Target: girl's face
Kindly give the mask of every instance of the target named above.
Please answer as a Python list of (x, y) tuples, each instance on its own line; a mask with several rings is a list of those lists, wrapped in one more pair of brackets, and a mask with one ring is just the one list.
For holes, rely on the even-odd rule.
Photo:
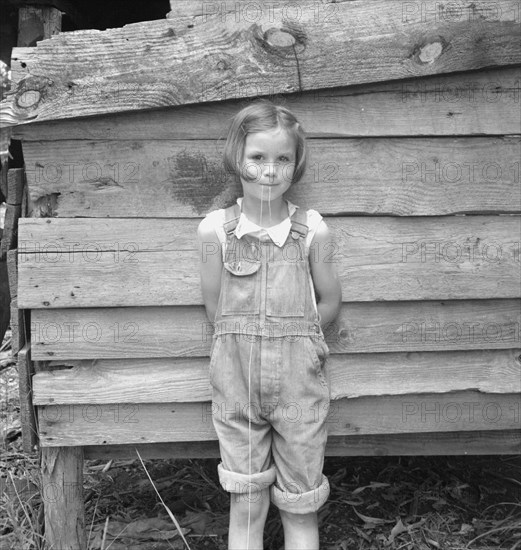
[(240, 170), (240, 176), (244, 194), (260, 200), (273, 200), (282, 196), (291, 186), (296, 160), (296, 138), (291, 136), (283, 129), (277, 128), (272, 130), (255, 133), (247, 135)]

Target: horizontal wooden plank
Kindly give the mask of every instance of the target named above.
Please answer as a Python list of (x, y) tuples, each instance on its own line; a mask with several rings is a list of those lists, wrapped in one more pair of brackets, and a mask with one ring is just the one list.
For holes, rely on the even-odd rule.
[[(476, 390), (485, 393), (508, 393), (521, 392), (521, 349), (502, 350), (406, 353), (333, 354), (328, 360), (326, 368), (331, 385), (331, 399), (349, 398), (384, 395), (404, 395), (414, 393), (446, 393), (451, 391)], [(101, 360), (64, 363), (70, 367), (37, 373), (32, 377), (33, 391), (33, 402), (37, 405), (175, 402), (194, 402), (211, 400), (211, 388), (208, 376), (208, 358), (194, 358), (190, 359)], [(143, 382), (143, 372), (147, 373), (145, 386)]]
[[(180, 29), (172, 20), (150, 21), (104, 31), (90, 30), (62, 33), (52, 39), (39, 42), (37, 48), (14, 48), (11, 65), (17, 90), (7, 105), (21, 121), (30, 116), (39, 121), (220, 100), (223, 88), (236, 98), (238, 94), (232, 89), (250, 82), (270, 82), (275, 93), (324, 88), (516, 64), (520, 62), (518, 5), (514, 0), (503, 0), (500, 10), (490, 10), (490, 3), (476, 0), (464, 8), (472, 17), (457, 19), (436, 16), (440, 3), (430, 0), (423, 3), (419, 14), (397, 1), (349, 2), (330, 4), (331, 11), (318, 14), (315, 0), (302, 0), (296, 13), (290, 13), (285, 5), (274, 4), (272, 13), (262, 12), (254, 22), (248, 17), (230, 18), (218, 24), (211, 20)], [(422, 14), (424, 5), (430, 16)]]
[[(309, 165), (303, 179), (288, 191), (287, 197), (300, 206), (316, 209), (324, 215), (351, 214), (425, 216), (461, 213), (521, 213), (520, 177), (521, 137), (503, 137), (429, 138), (309, 139)], [(229, 204), (242, 192), (222, 166), (222, 156), (225, 139), (219, 140), (169, 140), (143, 139), (116, 141), (91, 141), (78, 140), (24, 143), (24, 153), (29, 194), (37, 217), (197, 217)]]
[[(504, 431), (420, 433), (416, 434), (400, 434), (353, 436), (329, 436), (325, 456), (373, 456), (444, 455), (480, 455), (521, 454), (521, 430), (505, 430)], [(187, 442), (123, 445), (83, 446), (84, 458), (89, 460), (100, 459), (135, 459), (137, 449), (142, 457), (148, 459), (196, 458), (218, 458), (220, 454), (217, 440), (206, 442)]]
[[(26, 308), (101, 307), (202, 304), (198, 256), (195, 238), (198, 220), (107, 220), (86, 218), (81, 220), (25, 219), (20, 220), (19, 265), (19, 307)], [(518, 298), (521, 292), (519, 283), (521, 276), (520, 252), (521, 216), (460, 216), (448, 218), (339, 217), (327, 219), (335, 242), (333, 248), (321, 250), (315, 247), (309, 252), (327, 262), (334, 262), (341, 282), (344, 301), (374, 301), (497, 298)], [(212, 245), (207, 254), (221, 254)], [(84, 237), (77, 230), (82, 227)]]
[[(505, 349), (518, 348), (520, 344), (521, 300), (484, 300), (466, 301), (453, 301), (345, 303), (337, 320), (327, 327), (325, 335), (332, 353), (357, 353)], [(213, 327), (208, 321), (203, 307), (140, 307), (136, 308), (61, 309), (31, 310), (31, 331), (32, 355), (34, 360), (114, 359), (121, 358), (136, 359), (209, 356)]]
[[(516, 66), (462, 73), (429, 76), (388, 82), (275, 95), (265, 83), (248, 82), (245, 87), (291, 109), (304, 128), (309, 138), (344, 137), (478, 135), (521, 134), (521, 121), (512, 115), (512, 111), (519, 103), (521, 69)], [(222, 103), (188, 105), (142, 112), (132, 112), (79, 119), (21, 125), (13, 128), (13, 138), (23, 140), (25, 148), (28, 141), (85, 140), (158, 140), (221, 139), (232, 117), (241, 106), (254, 99), (228, 100), (224, 89)], [(247, 92), (239, 89), (238, 94)]]
[[(412, 394), (405, 396), (366, 397), (333, 401), (328, 410), (304, 410), (294, 403), (281, 405), (288, 423), (315, 422), (326, 414), (329, 436), (380, 434), (477, 431), (488, 430), (512, 430), (521, 428), (520, 413), (521, 396), (517, 394), (487, 394), (469, 391), (437, 395), (423, 394)], [(212, 410), (217, 414), (229, 414), (224, 404), (200, 403), (111, 404), (105, 405), (54, 405), (38, 407), (39, 431), (42, 446), (69, 446), (168, 442), (177, 441), (208, 441), (216, 438), (212, 420)], [(236, 407), (240, 415), (244, 414), (243, 409), (258, 410), (252, 405), (238, 403)]]

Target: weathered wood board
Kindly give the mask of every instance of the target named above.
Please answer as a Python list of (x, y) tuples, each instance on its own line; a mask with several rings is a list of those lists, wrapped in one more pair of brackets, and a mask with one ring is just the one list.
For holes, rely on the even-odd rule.
[[(518, 135), (501, 137), (332, 139), (309, 139), (309, 166), (303, 179), (288, 191), (287, 197), (300, 206), (315, 209), (325, 215), (353, 214), (407, 216), (426, 216), (462, 213), (521, 213), (520, 173), (521, 139)], [(38, 217), (198, 217), (230, 203), (243, 192), (221, 165), (225, 138), (219, 141), (203, 139), (192, 140), (150, 139), (108, 141), (90, 140), (27, 142), (24, 147), (29, 193)]]
[[(380, 353), (331, 355), (326, 367), (331, 386), (331, 400), (366, 396), (418, 394), (427, 391), (431, 393), (446, 393), (452, 391), (474, 390), (488, 394), (521, 392), (521, 349), (498, 350), (403, 353)], [(37, 373), (33, 376), (33, 403), (37, 405), (130, 403), (134, 404), (149, 403), (211, 401), (211, 389), (208, 372), (208, 358), (184, 359), (103, 360), (72, 362), (72, 367)], [(146, 385), (143, 384), (143, 372), (146, 372)]]
[[(329, 436), (325, 452), (326, 456), (378, 456), (397, 455), (401, 456), (416, 455), (480, 455), (521, 454), (521, 432), (517, 430), (454, 432), (403, 434), (348, 436)], [(144, 459), (160, 458), (164, 459), (197, 457), (204, 458), (218, 458), (220, 454), (217, 440), (206, 442), (183, 442), (127, 445), (88, 445), (83, 447), (85, 459), (131, 459), (136, 458), (136, 448)]]
[[(342, 137), (497, 135), (521, 133), (521, 120), (511, 114), (520, 103), (521, 67), (503, 67), (499, 68), (387, 82), (275, 95), (261, 83), (252, 82), (247, 84), (247, 89), (291, 109), (304, 128), (309, 138)], [(138, 112), (130, 112), (52, 122), (42, 122), (14, 127), (12, 137), (24, 141), (93, 140), (111, 141), (118, 140), (153, 140), (222, 139), (232, 117), (241, 107), (249, 104), (256, 97), (246, 97), (241, 103), (240, 98), (246, 94), (246, 90), (237, 89), (235, 100), (182, 106)]]
[[(332, 401), (328, 410), (302, 409), (297, 403), (282, 404), (287, 413), (288, 423), (311, 422), (316, 421), (317, 415), (326, 415), (329, 436), (377, 434), (474, 431), (487, 430), (515, 430), (521, 428), (520, 414), (521, 396), (517, 394), (497, 394), (493, 396), (473, 391), (465, 391), (439, 395), (423, 394), (411, 394), (404, 396), (389, 396), (365, 397)], [(54, 405), (37, 407), (42, 446), (61, 446), (147, 443), (177, 441), (206, 441), (216, 439), (211, 414), (245, 414), (243, 408), (249, 405), (237, 403), (230, 413), (215, 402), (196, 403), (109, 404), (105, 405), (80, 404), (72, 405)], [(257, 414), (251, 404), (252, 414)]]
[[(345, 302), (338, 319), (327, 328), (325, 335), (332, 353), (354, 353), (508, 349), (520, 347), (521, 300), (483, 300), (430, 301), (420, 302)], [(31, 322), (32, 357), (39, 360), (108, 359), (125, 358), (129, 360), (168, 357), (201, 357), (209, 354), (213, 329), (207, 318), (203, 307), (181, 307), (145, 307), (64, 309), (32, 310)]]
[[(23, 308), (101, 307), (202, 304), (199, 275), (199, 262), (195, 239), (198, 220), (105, 220), (101, 219), (65, 220), (47, 218), (20, 220), (18, 303)], [(324, 256), (324, 261), (334, 261), (341, 281), (344, 301), (435, 300), (485, 298), (518, 298), (520, 294), (521, 265), (520, 254), (521, 216), (456, 216), (448, 218), (345, 217), (327, 219), (336, 243), (325, 250), (311, 249), (310, 253)], [(221, 254), (220, 250), (209, 248), (208, 254)], [(83, 237), (74, 228), (83, 228)]]
[[(231, 90), (258, 81), (272, 88), (275, 94), (470, 70), (521, 63), (521, 46), (518, 39), (520, 25), (518, 4), (513, 0), (503, 0), (500, 9), (491, 10), (490, 3), (477, 0), (464, 6), (466, 17), (458, 19), (437, 16), (440, 3), (430, 0), (422, 3), (418, 14), (399, 1), (340, 2), (327, 6), (333, 11), (318, 13), (315, 0), (302, 0), (296, 14), (290, 13), (286, 6), (275, 3), (272, 13), (263, 12), (253, 23), (247, 16), (223, 21), (217, 26), (212, 19), (196, 24), (177, 24), (171, 19), (139, 23), (105, 31), (87, 30), (65, 33), (39, 43), (37, 48), (15, 48), (12, 57), (13, 77), (18, 87), (10, 106), (21, 119), (48, 120), (220, 100), (238, 95)], [(97, 61), (88, 65), (84, 59)], [(75, 51), (81, 52), (81, 56), (70, 54)], [(253, 89), (249, 96), (258, 95)]]

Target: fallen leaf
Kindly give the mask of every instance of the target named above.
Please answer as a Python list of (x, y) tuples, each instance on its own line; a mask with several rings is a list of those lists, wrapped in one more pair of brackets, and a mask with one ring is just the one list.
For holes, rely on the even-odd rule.
[(391, 485), (387, 483), (373, 482), (371, 482), (370, 485), (360, 487), (352, 491), (352, 495), (356, 495), (365, 490), (366, 489), (375, 489), (379, 488), (388, 487)]
[(392, 543), (397, 535), (408, 531), (407, 526), (406, 528), (400, 518), (398, 518), (397, 522), (393, 528), (392, 529), (389, 538), (389, 543)]
[(367, 524), (380, 525), (388, 523), (393, 523), (394, 520), (387, 520), (364, 515), (360, 513), (354, 508), (353, 509), (354, 511), (357, 515), (361, 519)]

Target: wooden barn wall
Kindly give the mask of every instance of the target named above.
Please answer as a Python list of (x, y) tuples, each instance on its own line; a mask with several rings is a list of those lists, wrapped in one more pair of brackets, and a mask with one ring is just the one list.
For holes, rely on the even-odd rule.
[[(309, 136), (311, 158), (306, 177), (287, 194), (289, 199), (322, 212), (338, 244), (331, 252), (341, 276), (344, 302), (340, 316), (325, 334), (332, 353), (328, 364), (332, 385), (332, 405), (327, 413), (330, 430), (329, 454), (520, 453), (521, 354), (520, 179), (521, 127), (513, 112), (519, 108), (520, 67), (506, 66), (463, 72), (457, 64), (436, 74), (376, 83), (374, 74), (366, 77), (366, 83), (276, 96), (297, 114)], [(233, 114), (258, 94), (252, 96), (141, 112), (113, 114), (109, 110), (92, 118), (43, 122), (15, 128), (14, 137), (22, 139), (33, 217), (20, 220), (18, 304), (31, 310), (31, 358), (42, 362), (33, 378), (33, 399), (37, 409), (42, 446), (86, 445), (86, 457), (127, 452), (120, 444), (134, 443), (147, 456), (187, 455), (216, 456), (217, 446), (211, 420), (210, 388), (207, 373), (211, 334), (200, 295), (195, 233), (198, 222), (208, 211), (232, 203), (238, 191), (220, 165), (226, 125)], [(168, 443), (179, 442), (175, 452)]]

